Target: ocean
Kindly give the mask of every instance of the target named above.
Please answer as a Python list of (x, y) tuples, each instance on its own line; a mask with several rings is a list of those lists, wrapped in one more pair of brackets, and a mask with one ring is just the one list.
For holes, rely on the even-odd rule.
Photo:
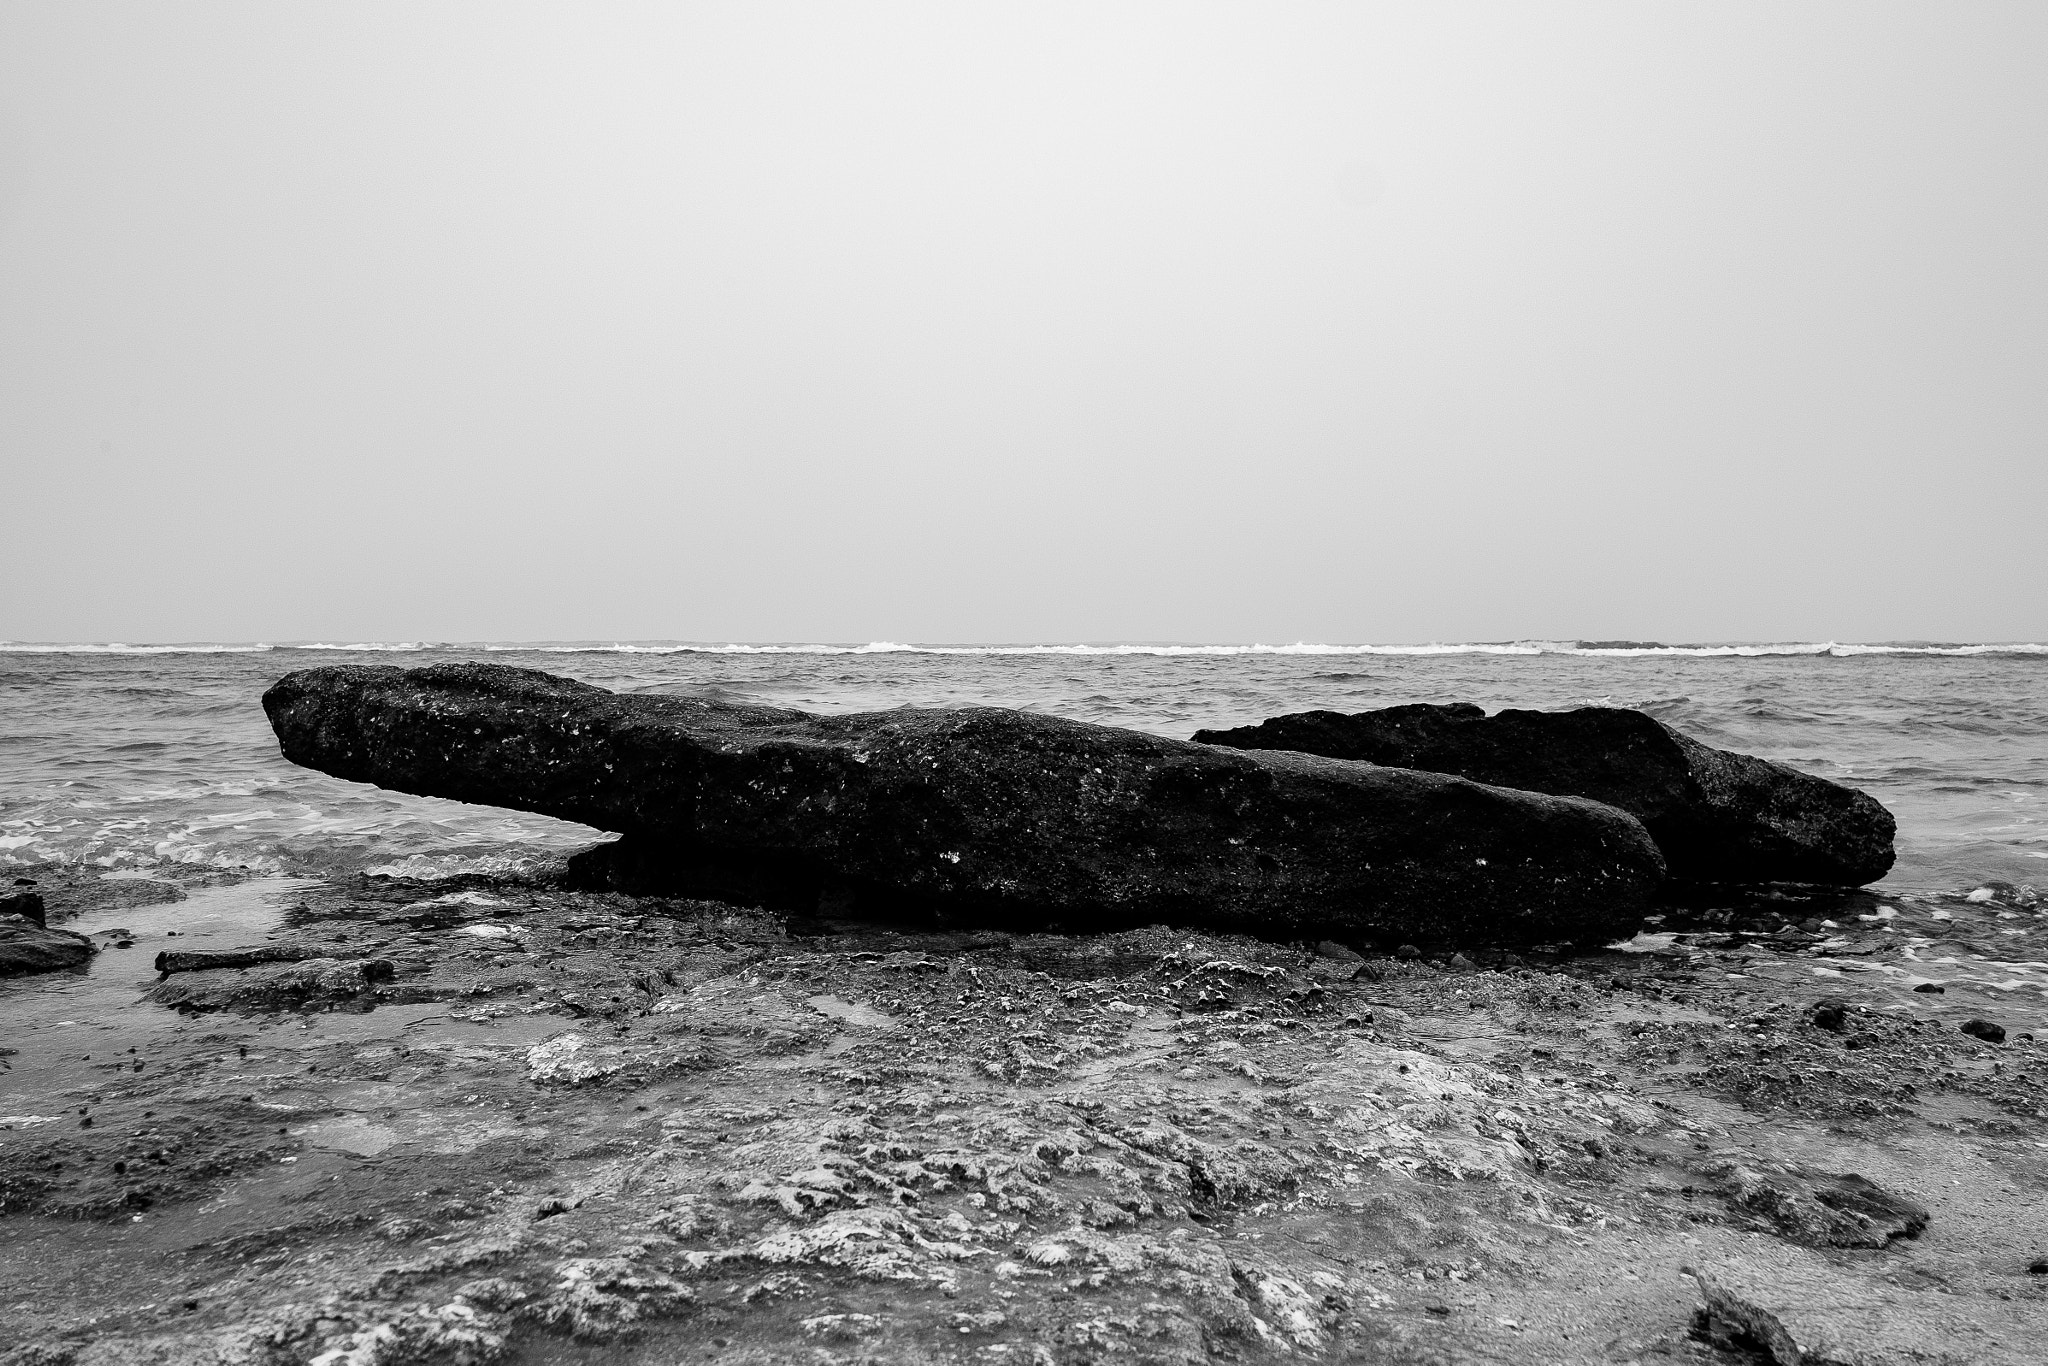
[(1557, 709), (1592, 703), (1640, 708), (1707, 743), (1758, 755), (1867, 790), (1897, 815), (1899, 863), (1881, 888), (1897, 893), (1959, 891), (1990, 881), (2048, 884), (2048, 645), (1806, 644), (1670, 646), (1625, 641), (1406, 646), (1067, 645), (1063, 646), (564, 644), (47, 645), (0, 643), (0, 868), (59, 863), (130, 877), (178, 864), (304, 875), (365, 871), (424, 877), (519, 871), (599, 838), (597, 831), (541, 817), (381, 791), (301, 769), (281, 759), (258, 700), (268, 685), (290, 670), (340, 662), (408, 666), (471, 658), (546, 670), (620, 691), (712, 696), (827, 712), (960, 705), (1008, 705), (1174, 737), (1310, 708), (1355, 711), (1407, 702), (1458, 702)]

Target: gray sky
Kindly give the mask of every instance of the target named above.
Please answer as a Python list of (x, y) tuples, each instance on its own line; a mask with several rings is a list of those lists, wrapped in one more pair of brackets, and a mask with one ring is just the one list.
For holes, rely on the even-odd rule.
[(0, 0), (0, 638), (1453, 641), (1520, 637), (2048, 639), (2048, 4), (2024, 3), (992, 4), (110, 4)]

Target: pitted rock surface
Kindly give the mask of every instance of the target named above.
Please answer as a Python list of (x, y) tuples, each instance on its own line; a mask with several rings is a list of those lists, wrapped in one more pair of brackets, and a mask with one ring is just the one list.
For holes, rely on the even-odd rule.
[(583, 885), (721, 896), (800, 909), (1087, 931), (1158, 922), (1270, 935), (1516, 943), (1610, 940), (1632, 932), (1664, 869), (1656, 848), (1635, 818), (1596, 803), (1294, 753), (1245, 753), (1004, 708), (915, 709), (833, 716), (691, 698), (623, 695), (536, 671), (464, 663), (416, 669), (340, 665), (287, 675), (263, 699), (287, 759), (341, 777), (407, 792), (539, 812), (627, 836), (577, 863)]
[(1642, 821), (1664, 854), (1674, 880), (1744, 883), (1787, 882), (1857, 887), (1881, 879), (1894, 863), (1895, 819), (1869, 795), (1775, 762), (1706, 746), (1638, 710), (1588, 706), (1560, 713), (1508, 708), (1490, 716), (1473, 704), (1401, 706), (1354, 714), (1314, 711), (1275, 717), (1254, 726), (1196, 732), (1196, 742), (1245, 750), (1289, 751), (1460, 776), (1496, 786), (1586, 798), (1615, 806)]

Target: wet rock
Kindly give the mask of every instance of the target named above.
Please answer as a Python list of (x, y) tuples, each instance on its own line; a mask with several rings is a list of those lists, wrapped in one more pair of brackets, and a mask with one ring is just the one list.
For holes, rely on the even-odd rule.
[(2000, 1044), (2005, 1041), (2007, 1031), (1999, 1024), (1980, 1018), (1973, 1018), (1963, 1023), (1959, 1028), (1962, 1033), (1989, 1043)]
[(317, 950), (280, 946), (265, 946), (253, 949), (213, 951), (165, 951), (157, 953), (153, 966), (156, 971), (166, 975), (183, 972), (227, 968), (245, 968), (267, 963), (302, 961), (317, 956)]
[(1156, 921), (1277, 935), (1518, 942), (1607, 940), (1631, 932), (1661, 875), (1661, 857), (1637, 821), (1600, 804), (1291, 753), (1243, 753), (1001, 708), (896, 711), (832, 717), (691, 698), (626, 696), (530, 670), (464, 663), (413, 670), (339, 665), (285, 677), (263, 699), (286, 758), (337, 776), (405, 791), (539, 812), (626, 835), (572, 862), (581, 885), (704, 895), (802, 910), (832, 909), (1093, 931)]
[(1725, 1196), (1738, 1208), (1766, 1218), (1782, 1237), (1811, 1247), (1882, 1248), (1897, 1239), (1917, 1237), (1929, 1224), (1929, 1210), (1856, 1174), (1829, 1175), (1792, 1167), (1768, 1169), (1734, 1166), (1721, 1170)]
[(262, 963), (228, 974), (195, 974), (163, 981), (146, 996), (153, 1003), (188, 1011), (209, 1011), (227, 1008), (248, 1009), (295, 1008), (314, 1005), (335, 1006), (366, 999), (379, 985), (393, 978), (396, 967), (386, 958), (343, 961), (325, 956), (289, 962)]
[(1792, 882), (1856, 886), (1880, 879), (1893, 865), (1895, 820), (1869, 795), (1774, 762), (1705, 746), (1639, 711), (1598, 706), (1559, 712), (1508, 709), (1489, 717), (1478, 706), (1418, 704), (1348, 715), (1329, 711), (1298, 712), (1242, 728), (1197, 731), (1197, 742), (1240, 749), (1294, 751), (1389, 766), (1453, 774), (1493, 785), (1588, 798), (1621, 808), (1641, 820), (1663, 852), (1674, 880), (1697, 882)]
[(1807, 1013), (1807, 1022), (1816, 1027), (1836, 1032), (1840, 1032), (1845, 1029), (1851, 1008), (1849, 1003), (1838, 998), (1824, 998), (1812, 1006)]
[(1990, 880), (1976, 886), (1963, 896), (1964, 901), (1977, 904), (1989, 903), (2007, 905), (2027, 909), (2037, 906), (2041, 900), (2040, 891), (2030, 884), (2016, 885), (2004, 880)]
[(62, 930), (48, 928), (22, 915), (0, 916), (0, 977), (36, 973), (78, 966), (89, 960), (96, 950), (89, 937)]
[(1994, 1316), (1981, 1303), (1957, 1304), (1957, 1296), (1911, 1291), (1865, 1280), (1815, 1259), (1787, 1259), (1683, 1271), (1697, 1282), (1704, 1303), (1695, 1318), (1696, 1334), (1735, 1353), (1759, 1354), (1777, 1366), (1975, 1366), (2018, 1366), (2038, 1360), (2034, 1330), (2022, 1315), (2002, 1306)]
[(33, 889), (36, 883), (29, 879), (17, 879), (12, 890), (0, 896), (0, 916), (18, 916), (28, 920), (39, 927), (46, 927), (45, 905), (41, 895)]

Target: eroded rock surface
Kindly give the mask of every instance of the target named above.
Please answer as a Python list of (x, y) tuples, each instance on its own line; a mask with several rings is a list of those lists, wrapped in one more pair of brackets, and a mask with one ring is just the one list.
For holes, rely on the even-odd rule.
[(1774, 762), (1709, 747), (1636, 710), (1588, 706), (1558, 713), (1508, 708), (1490, 716), (1474, 704), (1414, 704), (1354, 714), (1312, 711), (1272, 718), (1254, 726), (1196, 732), (1196, 742), (1245, 750), (1292, 751), (1459, 776), (1504, 787), (1587, 798), (1619, 807), (1643, 822), (1665, 856), (1672, 878), (1699, 882), (1789, 882), (1857, 886), (1881, 879), (1894, 861), (1895, 819), (1869, 795)]
[(953, 923), (1048, 925), (1087, 932), (1156, 921), (1251, 933), (1487, 942), (1603, 941), (1631, 932), (1662, 873), (1662, 858), (1632, 816), (1580, 799), (1510, 791), (1441, 775), (1362, 766), (1299, 753), (1243, 753), (1007, 709), (912, 710), (829, 716), (695, 699), (621, 695), (535, 671), (463, 663), (412, 670), (344, 665), (292, 673), (263, 698), (286, 758), (337, 776), (404, 791), (539, 812), (627, 836), (579, 866), (589, 882), (634, 891), (681, 891), (790, 905), (934, 916)]
[(1957, 1306), (1953, 1296), (1870, 1281), (1824, 1262), (1779, 1255), (1760, 1265), (1687, 1269), (1700, 1287), (1699, 1329), (1704, 1339), (1729, 1349), (1732, 1359), (1763, 1357), (1774, 1366), (2031, 1366), (2040, 1360), (2038, 1320), (2028, 1310), (2010, 1304)]
[(90, 959), (96, 949), (88, 937), (63, 930), (46, 927), (19, 915), (0, 916), (0, 977), (37, 973), (78, 966)]
[[(1469, 1362), (1747, 1366), (1774, 1323), (1811, 1362), (2028, 1361), (2048, 1282), (2025, 1269), (2048, 1245), (2041, 995), (2048, 919), (1962, 898), (1769, 904), (1746, 919), (1668, 925), (1621, 950), (1582, 955), (1486, 950), (1398, 957), (1158, 927), (1094, 936), (896, 929), (700, 901), (566, 890), (549, 883), (356, 879), (279, 886), (277, 939), (314, 957), (178, 973), (179, 1011), (132, 997), (65, 1049), (31, 1029), (0, 1032), (0, 1360), (9, 1366), (204, 1361), (256, 1366), (483, 1363), (1096, 1363)], [(2011, 1042), (1994, 1048), (1953, 1028), (1986, 995), (2006, 996)], [(142, 972), (176, 922), (94, 969)], [(1701, 1294), (1686, 1266), (1723, 1287), (1722, 1312), (1690, 1335)], [(1824, 995), (1846, 1003), (1843, 1033), (1805, 1022)], [(1939, 957), (1950, 995), (1929, 999), (1910, 986)], [(198, 924), (222, 911), (204, 890), (183, 906)]]

